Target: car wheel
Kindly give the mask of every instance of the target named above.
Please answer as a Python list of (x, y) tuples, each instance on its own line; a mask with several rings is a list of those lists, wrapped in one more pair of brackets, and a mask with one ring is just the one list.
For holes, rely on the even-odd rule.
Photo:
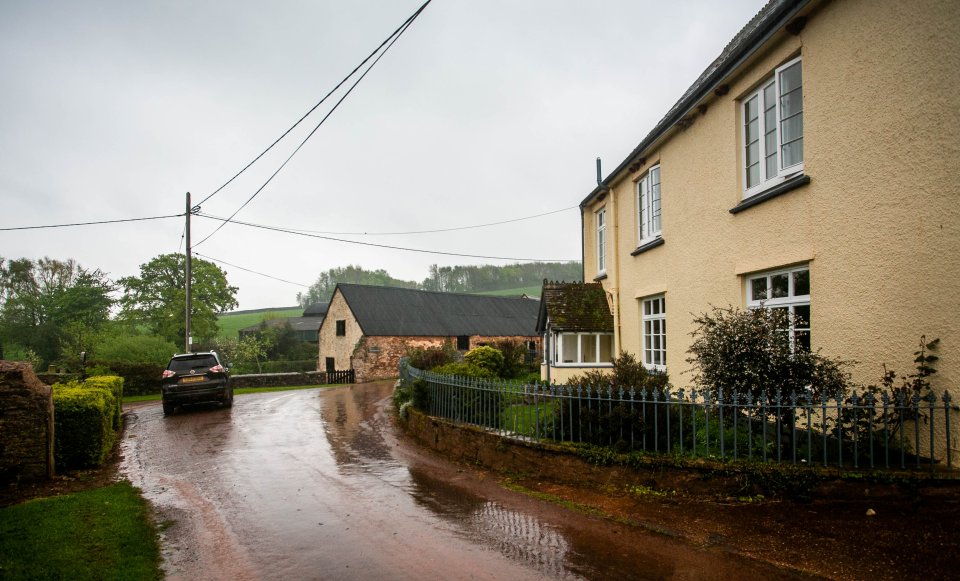
[(229, 389), (223, 400), (223, 407), (227, 408), (231, 408), (233, 404), (233, 390)]
[(163, 411), (164, 415), (173, 415), (175, 410), (175, 406), (173, 403), (164, 401), (162, 403)]

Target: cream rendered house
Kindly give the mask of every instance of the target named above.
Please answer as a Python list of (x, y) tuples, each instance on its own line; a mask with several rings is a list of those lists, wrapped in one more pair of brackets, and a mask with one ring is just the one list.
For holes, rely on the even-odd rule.
[(630, 351), (651, 368), (666, 370), (677, 387), (690, 384), (688, 353), (694, 316), (716, 306), (785, 308), (802, 320), (790, 333), (796, 342), (857, 363), (853, 379), (876, 384), (885, 364), (903, 375), (913, 371), (913, 355), (922, 336), (941, 339), (935, 388), (950, 391), (960, 403), (960, 3), (953, 0), (906, 2), (895, 0), (773, 1), (748, 23), (639, 145), (582, 201), (584, 280), (601, 282), (613, 306), (614, 352)]

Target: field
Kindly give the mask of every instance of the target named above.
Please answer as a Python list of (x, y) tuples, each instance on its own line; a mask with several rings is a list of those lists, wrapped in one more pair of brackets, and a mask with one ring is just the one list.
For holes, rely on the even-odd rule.
[(531, 287), (525, 287), (510, 289), (504, 289), (493, 291), (487, 291), (472, 293), (475, 294), (489, 296), (518, 297), (525, 294), (529, 297), (539, 298), (541, 293), (541, 286), (533, 286)]
[(258, 310), (255, 312), (244, 312), (228, 313), (221, 315), (218, 320), (219, 332), (219, 337), (232, 338), (237, 338), (239, 330), (259, 323), (266, 318), (272, 318), (281, 317), (288, 318), (301, 316), (303, 309), (299, 307), (282, 308)]

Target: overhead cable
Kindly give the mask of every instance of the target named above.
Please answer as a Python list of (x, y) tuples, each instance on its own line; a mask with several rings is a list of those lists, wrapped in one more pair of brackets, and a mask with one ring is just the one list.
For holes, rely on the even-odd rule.
[(389, 36), (372, 52), (346, 76), (317, 103), (312, 107), (295, 123), (279, 137), (268, 147), (222, 185), (198, 203), (202, 204), (221, 191), (261, 158), (283, 139), (304, 120), (309, 116), (375, 55), (396, 35), (415, 18), (430, 2), (429, 0)]
[(282, 282), (306, 288), (310, 288), (308, 285), (287, 280), (263, 273), (239, 266), (226, 261), (208, 256), (198, 253), (194, 253), (194, 255), (214, 262), (219, 263), (235, 268), (254, 274)]
[(155, 220), (172, 218), (185, 217), (184, 213), (160, 216), (136, 218), (121, 219), (71, 223), (47, 225), (12, 227), (1, 227), (0, 231), (12, 231), (21, 230), (44, 229), (70, 227), (131, 222)]
[[(389, 236), (412, 235), (438, 233), (476, 229), (506, 224), (538, 218), (547, 216), (570, 210), (579, 208), (579, 206), (573, 206), (534, 215), (482, 224), (428, 230), (397, 232), (352, 232), (322, 231), (293, 228), (286, 228), (290, 231), (330, 235), (367, 236)], [(225, 220), (211, 215), (206, 216), (211, 218)]]
[(320, 121), (301, 142), (279, 167), (226, 221), (222, 223), (211, 233), (193, 246), (197, 246), (203, 243), (225, 226), (237, 214), (262, 192), (273, 179), (290, 161), (342, 103), (403, 34), (432, 0), (428, 0), (412, 15), (388, 38), (389, 42), (385, 41), (386, 45), (381, 52)]
[[(261, 229), (306, 237), (350, 244), (417, 253), (496, 260), (504, 260), (522, 262), (570, 262), (570, 259), (550, 259), (492, 256), (448, 252), (433, 250), (412, 248), (358, 241), (345, 239), (269, 226), (250, 223), (238, 220), (231, 220), (236, 224)], [(206, 214), (200, 213), (198, 217), (222, 221), (226, 224), (227, 219), (217, 218)]]

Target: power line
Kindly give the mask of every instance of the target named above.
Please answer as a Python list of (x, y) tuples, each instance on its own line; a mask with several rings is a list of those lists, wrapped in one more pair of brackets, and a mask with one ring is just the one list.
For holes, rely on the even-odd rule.
[(193, 246), (202, 244), (214, 235), (228, 223), (247, 205), (264, 190), (272, 180), (290, 161), (342, 103), (353, 91), (357, 86), (403, 34), (432, 0), (427, 0), (392, 36), (387, 45), (377, 57), (357, 79), (331, 109), (301, 142), (272, 175), (224, 222), (223, 222), (212, 232)]
[[(397, 232), (352, 232), (322, 231), (292, 228), (286, 228), (291, 231), (316, 234), (335, 235), (368, 236), (413, 235), (435, 233), (440, 233), (475, 229), (511, 223), (533, 219), (551, 215), (570, 210), (579, 208), (578, 205), (534, 215), (494, 222), (474, 225), (428, 230)], [(217, 220), (225, 220), (227, 219), (205, 214), (199, 214)]]
[(414, 19), (419, 15), (431, 0), (427, 0), (418, 10), (390, 35), (372, 52), (345, 77), (317, 103), (268, 147), (226, 182), (198, 203), (200, 205), (207, 201), (231, 183), (261, 158), (283, 139), (304, 120), (308, 117), (376, 54), (395, 36)]
[(96, 221), (60, 224), (31, 226), (11, 227), (0, 228), (0, 231), (15, 231), (20, 230), (43, 229), (93, 225), (133, 222), (154, 220), (183, 217), (186, 214), (181, 214), (147, 217)]
[[(524, 258), (516, 257), (505, 257), (457, 253), (404, 247), (351, 240), (344, 239), (263, 225), (236, 220), (232, 220), (233, 223), (250, 227), (300, 236), (357, 245), (418, 253), (495, 260), (505, 260), (521, 262), (569, 262), (572, 260), (562, 259)], [(226, 223), (227, 219), (218, 218), (202, 213), (197, 216)]]
[(263, 273), (246, 268), (215, 258), (198, 253), (194, 253), (195, 255), (211, 261), (223, 264), (254, 274), (275, 280), (286, 283), (307, 288), (310, 286), (308, 285), (287, 280)]

